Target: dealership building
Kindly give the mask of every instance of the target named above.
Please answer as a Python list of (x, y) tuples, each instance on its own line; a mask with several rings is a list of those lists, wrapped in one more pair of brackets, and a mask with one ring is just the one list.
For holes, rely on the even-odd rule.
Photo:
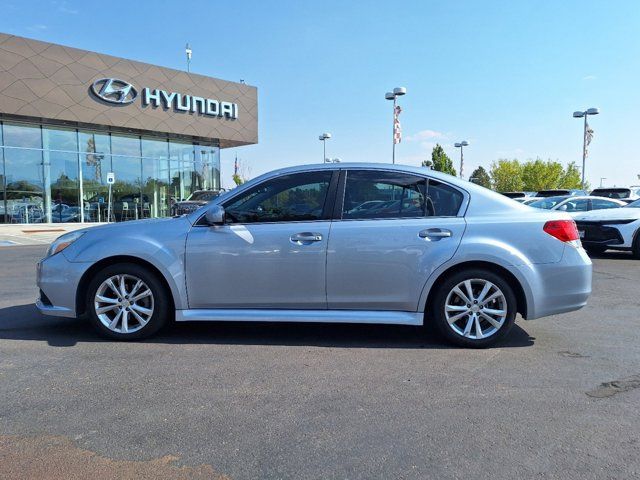
[(173, 205), (198, 190), (216, 190), (220, 188), (220, 149), (257, 143), (257, 91), (255, 87), (101, 54), (0, 33), (0, 223), (105, 222), (108, 212), (115, 221), (169, 216)]

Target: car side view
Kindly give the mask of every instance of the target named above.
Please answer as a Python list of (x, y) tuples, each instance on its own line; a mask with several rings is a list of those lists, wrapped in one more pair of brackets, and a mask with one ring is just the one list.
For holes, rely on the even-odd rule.
[(581, 246), (575, 223), (565, 212), (535, 211), (499, 194), (460, 179), (423, 168), (383, 164), (343, 163), (292, 167), (268, 173), (218, 197), (203, 208), (176, 218), (125, 222), (76, 231), (58, 238), (38, 266), (39, 308), (44, 314), (70, 317), (85, 316), (102, 335), (119, 340), (140, 339), (154, 334), (173, 317), (177, 321), (241, 321), (354, 323), (425, 325), (436, 327), (447, 340), (465, 347), (487, 347), (508, 334), (518, 312), (528, 320), (583, 308), (591, 291), (591, 262)]

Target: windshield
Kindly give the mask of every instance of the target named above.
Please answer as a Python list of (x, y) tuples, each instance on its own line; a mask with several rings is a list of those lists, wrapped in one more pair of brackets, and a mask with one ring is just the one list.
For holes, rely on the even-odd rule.
[(568, 197), (564, 196), (559, 196), (557, 197), (551, 197), (545, 198), (529, 203), (528, 205), (535, 208), (546, 209), (551, 209), (560, 203)]
[(192, 194), (188, 199), (190, 201), (209, 201), (215, 198), (219, 195), (219, 193), (215, 191), (197, 191)]
[(635, 200), (635, 201), (629, 204), (622, 208), (640, 208), (640, 198), (639, 200)]
[(592, 191), (591, 195), (611, 198), (618, 199), (622, 199), (627, 198), (631, 195), (631, 190), (627, 188), (611, 188), (609, 189), (596, 189)]

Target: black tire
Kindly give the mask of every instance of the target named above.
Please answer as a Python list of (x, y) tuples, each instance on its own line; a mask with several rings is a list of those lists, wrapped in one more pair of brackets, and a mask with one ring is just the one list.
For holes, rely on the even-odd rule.
[[(112, 339), (124, 341), (137, 340), (149, 337), (158, 332), (167, 322), (171, 314), (171, 305), (168, 289), (155, 273), (140, 265), (129, 263), (120, 263), (106, 267), (98, 272), (91, 281), (87, 290), (87, 295), (85, 299), (87, 316), (92, 325), (100, 335)], [(138, 329), (129, 333), (118, 332), (110, 329), (101, 321), (96, 310), (94, 299), (99, 288), (106, 280), (117, 275), (125, 275), (137, 278), (146, 284), (152, 295), (144, 301), (151, 302), (153, 312), (147, 322)], [(134, 326), (140, 326), (141, 322), (134, 320)], [(122, 319), (119, 323), (122, 327)], [(110, 297), (116, 295), (106, 295)], [(131, 305), (131, 309), (136, 308)]]
[(632, 253), (634, 258), (640, 260), (640, 230), (638, 230), (635, 234), (635, 236), (632, 248)]
[[(517, 300), (513, 289), (503, 277), (489, 270), (481, 269), (470, 269), (454, 273), (447, 277), (437, 288), (432, 299), (430, 307), (427, 311), (429, 316), (426, 320), (433, 322), (440, 333), (448, 342), (464, 347), (477, 348), (485, 348), (491, 346), (508, 334), (514, 323), (517, 312)], [(490, 335), (483, 338), (470, 338), (455, 330), (453, 327), (462, 328), (458, 322), (466, 323), (470, 317), (464, 316), (450, 327), (445, 308), (447, 298), (454, 288), (467, 280), (473, 280), (472, 288), (478, 288), (482, 285), (481, 281), (490, 282), (502, 292), (504, 299), (495, 300), (491, 302), (499, 301), (503, 304), (500, 308), (506, 307), (506, 315), (500, 327), (496, 328), (485, 320), (481, 318), (479, 322), (483, 331), (482, 325), (486, 325), (489, 332), (493, 326), (494, 330)], [(492, 289), (484, 298), (488, 298), (497, 291)], [(487, 306), (482, 308), (494, 307), (490, 301)], [(476, 307), (481, 309), (482, 302)], [(476, 324), (472, 322), (474, 331)], [(465, 308), (462, 304), (459, 308)]]
[(602, 255), (606, 251), (606, 247), (588, 246), (590, 247), (585, 247), (585, 249), (589, 255)]

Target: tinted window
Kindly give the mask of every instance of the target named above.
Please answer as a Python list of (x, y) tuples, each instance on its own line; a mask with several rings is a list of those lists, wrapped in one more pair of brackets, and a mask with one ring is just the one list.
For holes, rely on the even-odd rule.
[(581, 199), (579, 200), (572, 200), (568, 201), (563, 205), (559, 208), (566, 207), (563, 210), (570, 212), (587, 211), (588, 209), (588, 199)]
[(609, 201), (600, 199), (593, 199), (592, 202), (592, 209), (596, 210), (599, 209), (617, 208), (621, 206), (620, 205), (614, 202)]
[(332, 175), (332, 171), (324, 171), (320, 172), (311, 172), (289, 175), (266, 181), (235, 198), (228, 203), (224, 205), (228, 221), (235, 223), (275, 222), (298, 221), (309, 221), (322, 219), (329, 186)]
[(624, 188), (612, 188), (608, 189), (596, 189), (591, 192), (591, 195), (612, 198), (621, 199), (628, 198), (631, 193), (630, 189)]
[(455, 216), (459, 210), (463, 197), (461, 193), (445, 184), (414, 175), (396, 172), (361, 171), (355, 170), (347, 173), (342, 215), (343, 219), (405, 218), (432, 216)]
[(566, 199), (568, 197), (562, 196), (558, 197), (552, 197), (544, 198), (540, 200), (536, 200), (528, 205), (535, 208), (546, 209), (551, 209), (558, 204)]

